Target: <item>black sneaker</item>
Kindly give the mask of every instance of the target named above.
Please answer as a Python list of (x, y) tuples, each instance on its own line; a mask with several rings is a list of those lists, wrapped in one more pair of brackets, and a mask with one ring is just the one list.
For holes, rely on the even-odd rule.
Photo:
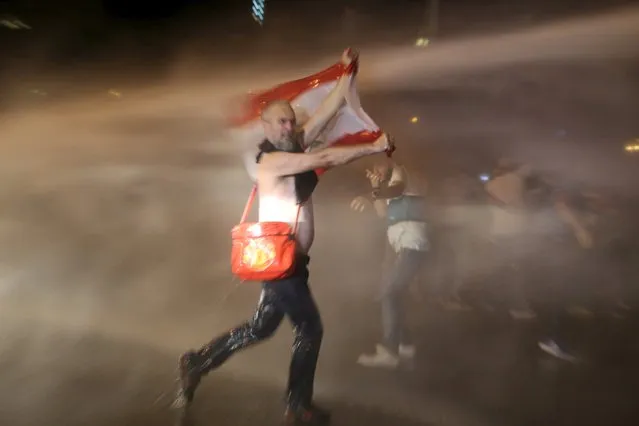
[(201, 374), (199, 368), (199, 364), (196, 353), (191, 351), (184, 354), (180, 357), (178, 362), (179, 374), (179, 386), (176, 398), (173, 404), (173, 408), (185, 408), (192, 402), (195, 392), (201, 380)]
[(313, 426), (328, 425), (330, 422), (331, 416), (329, 412), (316, 406), (312, 406), (308, 408), (299, 408), (295, 409), (290, 407), (286, 409), (284, 417), (284, 424), (287, 426)]

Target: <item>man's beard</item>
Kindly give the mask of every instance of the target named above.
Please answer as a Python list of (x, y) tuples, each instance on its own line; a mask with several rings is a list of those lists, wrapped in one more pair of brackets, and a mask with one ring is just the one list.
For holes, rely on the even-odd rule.
[(298, 144), (297, 139), (295, 135), (291, 135), (291, 136), (283, 138), (278, 141), (273, 143), (277, 148), (283, 151), (290, 152), (295, 152), (298, 148)]

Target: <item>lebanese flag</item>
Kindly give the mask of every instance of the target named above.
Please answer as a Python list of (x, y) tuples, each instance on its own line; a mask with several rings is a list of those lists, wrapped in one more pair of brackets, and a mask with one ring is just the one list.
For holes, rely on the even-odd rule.
[[(253, 176), (257, 146), (265, 137), (263, 131), (260, 115), (262, 108), (272, 101), (283, 100), (290, 102), (296, 113), (298, 125), (302, 125), (318, 108), (343, 75), (347, 74), (351, 75), (351, 85), (346, 97), (346, 101), (333, 118), (328, 123), (318, 138), (325, 146), (334, 145), (347, 145), (371, 143), (381, 136), (382, 132), (377, 125), (362, 108), (356, 86), (356, 67), (346, 67), (340, 62), (315, 74), (296, 80), (284, 83), (270, 89), (250, 94), (242, 101), (242, 113), (231, 120), (231, 128), (234, 139), (239, 138), (248, 148), (244, 155), (244, 160), (250, 175)], [(317, 170), (318, 175), (323, 174), (325, 170)]]

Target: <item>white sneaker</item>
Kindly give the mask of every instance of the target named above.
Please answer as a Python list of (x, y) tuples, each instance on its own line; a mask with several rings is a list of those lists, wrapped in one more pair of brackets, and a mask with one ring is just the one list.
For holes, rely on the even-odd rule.
[(382, 345), (378, 344), (376, 347), (376, 354), (363, 354), (358, 358), (357, 363), (365, 367), (373, 367), (394, 369), (398, 367), (400, 362), (400, 357), (392, 353)]
[(398, 354), (399, 352), (399, 357), (403, 359), (413, 359), (416, 353), (416, 349), (414, 345), (406, 345), (400, 344)]
[(566, 352), (562, 350), (556, 342), (552, 340), (546, 340), (538, 342), (540, 349), (550, 355), (562, 360), (573, 363), (577, 362), (577, 358), (575, 356), (571, 355)]

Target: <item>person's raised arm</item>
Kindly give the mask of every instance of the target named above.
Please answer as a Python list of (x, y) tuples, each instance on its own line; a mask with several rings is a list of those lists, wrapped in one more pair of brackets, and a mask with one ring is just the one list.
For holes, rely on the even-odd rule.
[[(355, 74), (346, 72), (338, 81), (337, 84), (321, 104), (316, 112), (306, 121), (302, 127), (303, 131), (303, 144), (306, 149), (312, 144), (317, 143), (317, 139), (326, 125), (334, 116), (345, 101), (345, 98)], [(348, 49), (343, 53), (341, 61), (345, 67), (357, 66), (358, 55), (355, 51)]]
[(387, 135), (383, 135), (371, 144), (366, 144), (343, 147), (331, 147), (320, 151), (308, 153), (296, 153), (274, 152), (263, 155), (259, 167), (262, 170), (267, 170), (271, 173), (281, 176), (292, 175), (321, 168), (328, 168), (346, 164), (363, 157), (392, 150), (394, 147), (393, 141)]

